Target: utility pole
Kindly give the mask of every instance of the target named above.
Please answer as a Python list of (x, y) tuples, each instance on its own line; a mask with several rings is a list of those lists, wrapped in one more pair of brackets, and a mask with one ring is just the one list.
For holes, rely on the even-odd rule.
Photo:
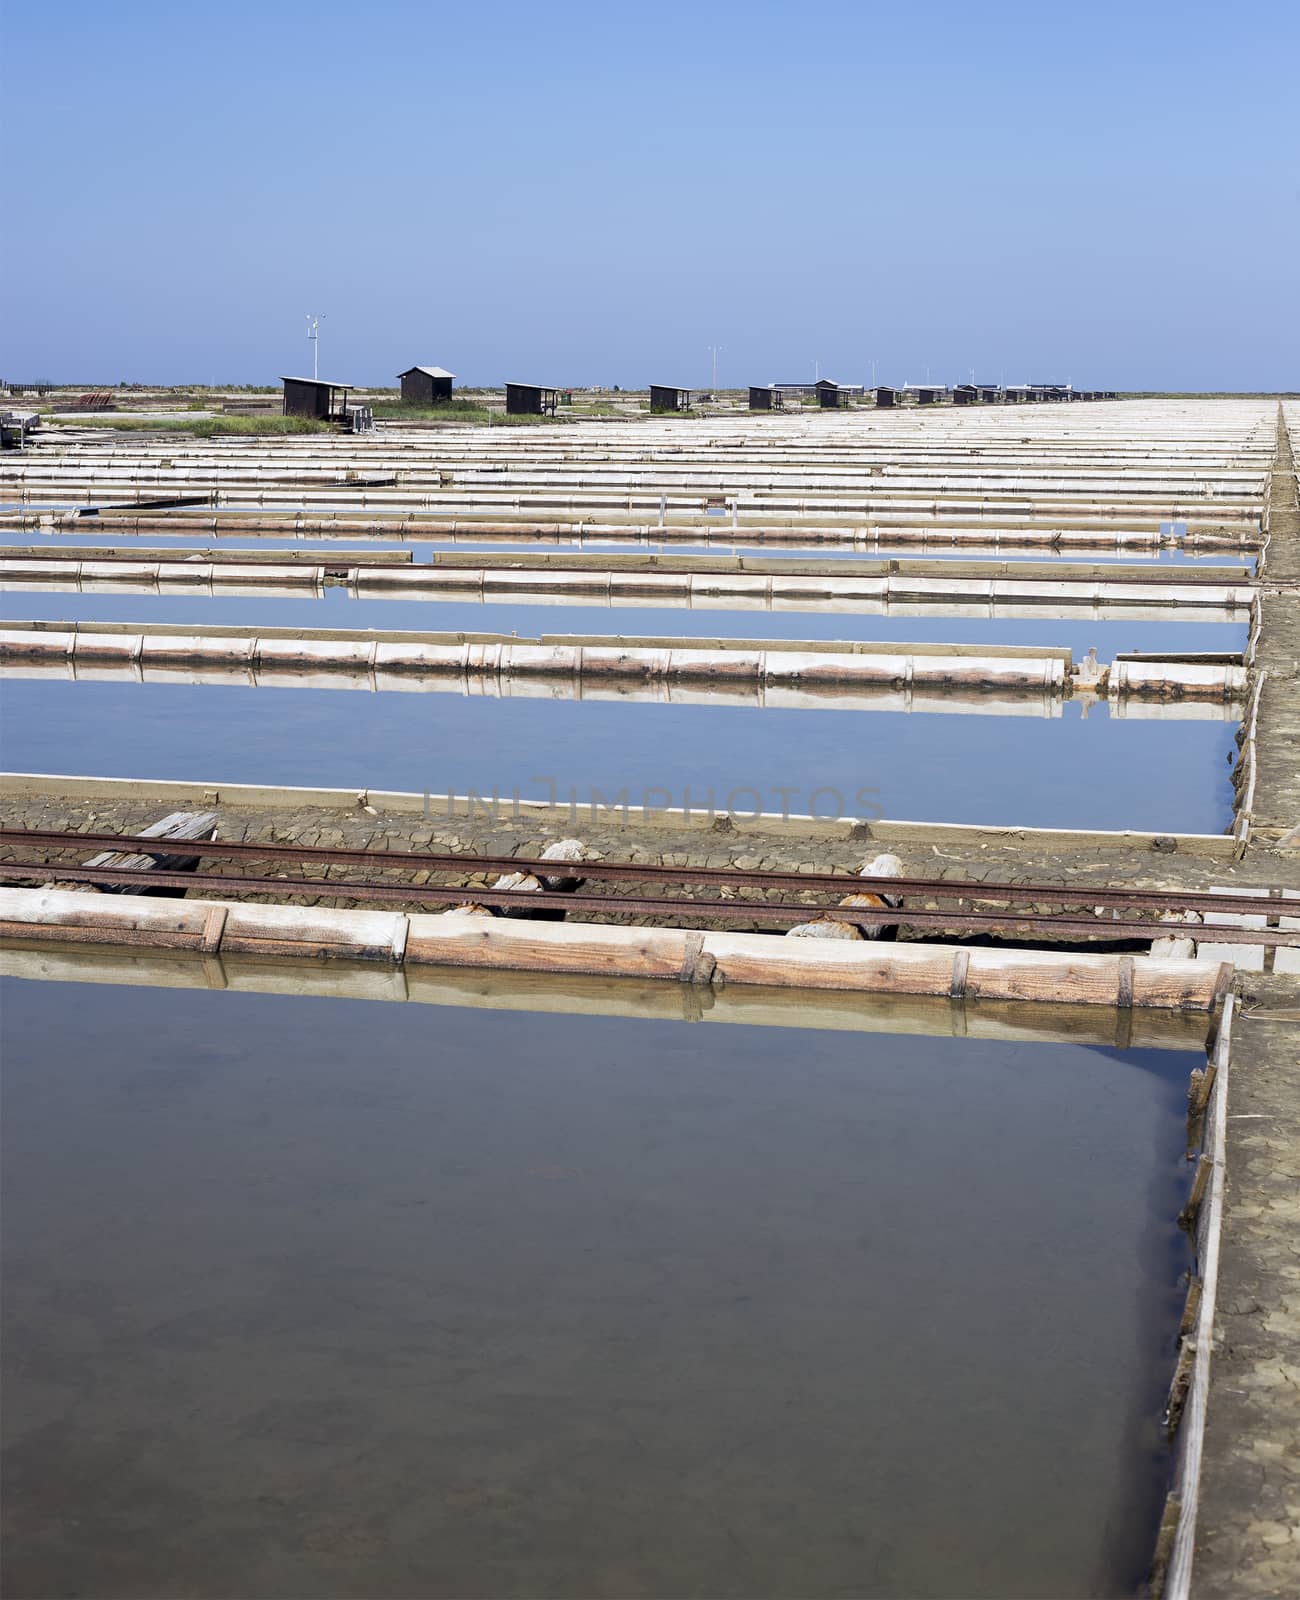
[(721, 352), (721, 346), (712, 345), (708, 347), (712, 357), (712, 389), (716, 397), (717, 385), (717, 379), (718, 357)]
[(313, 347), (313, 379), (318, 379), (318, 329), (319, 321), (324, 319), (324, 314), (317, 316), (307, 312), (308, 331), (307, 336)]

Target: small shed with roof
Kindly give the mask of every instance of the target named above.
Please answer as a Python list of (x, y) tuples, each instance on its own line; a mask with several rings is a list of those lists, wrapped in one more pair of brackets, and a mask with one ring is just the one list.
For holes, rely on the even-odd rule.
[(749, 399), (748, 404), (750, 410), (783, 410), (785, 403), (784, 393), (773, 383), (766, 386), (749, 386)]
[(452, 399), (454, 374), (438, 366), (414, 366), (399, 375), (401, 390), (401, 400), (404, 405), (430, 406)]
[(508, 414), (555, 415), (558, 406), (559, 390), (554, 387), (514, 382), (507, 382), (505, 386), (506, 396), (506, 410)]
[(690, 410), (695, 392), (687, 388), (657, 384), (650, 384), (649, 389), (649, 405), (652, 414), (672, 413)]
[(299, 416), (328, 421), (347, 421), (347, 399), (351, 386), (315, 378), (283, 377), (283, 415), (288, 416)]

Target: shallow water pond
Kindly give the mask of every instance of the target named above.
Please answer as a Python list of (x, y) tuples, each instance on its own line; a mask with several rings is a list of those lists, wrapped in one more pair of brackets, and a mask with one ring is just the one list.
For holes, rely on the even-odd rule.
[(1136, 616), (1098, 619), (1087, 614), (1025, 618), (1004, 616), (914, 616), (897, 607), (887, 616), (850, 612), (552, 603), (452, 601), (354, 597), (344, 589), (331, 587), (315, 598), (310, 591), (271, 596), (230, 593), (135, 594), (108, 589), (87, 593), (54, 590), (0, 591), (0, 615), (16, 620), (87, 621), (314, 628), (513, 633), (525, 638), (561, 633), (694, 638), (705, 637), (970, 643), (1070, 648), (1077, 661), (1094, 647), (1104, 662), (1123, 650), (1238, 652), (1247, 643), (1248, 623), (1194, 620), (1192, 611), (1155, 620)]
[(1183, 1106), (1190, 1057), (1173, 1052), (486, 1011), (343, 1000), (6, 979), (3, 986), (6, 1592), (31, 1596), (579, 1595), (1064, 1596), (1132, 1594), (1146, 1571), (1168, 1467), (1158, 1422), (1180, 1310)]
[(116, 681), (10, 680), (3, 687), (5, 766), (22, 771), (480, 795), (602, 804), (624, 793), (631, 809), (679, 806), (744, 815), (764, 811), (1005, 825), (1220, 833), (1232, 821), (1232, 721), (1139, 720), (1068, 700), (1048, 717), (1041, 701), (1024, 699), (1024, 715), (848, 710), (830, 700), (818, 708), (467, 696), (450, 680), (440, 692), (372, 692), (365, 679), (334, 675), (334, 689), (134, 681), (126, 674)]

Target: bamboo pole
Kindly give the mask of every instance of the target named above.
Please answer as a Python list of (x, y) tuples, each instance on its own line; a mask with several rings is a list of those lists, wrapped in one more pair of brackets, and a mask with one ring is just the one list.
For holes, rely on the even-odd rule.
[(172, 625), (15, 623), (0, 629), (0, 663), (128, 663), (145, 668), (166, 665), (237, 667), (243, 670), (347, 670), (461, 679), (540, 676), (573, 682), (740, 684), (808, 694), (850, 687), (1060, 696), (1067, 691), (1069, 650), (1041, 651), (1011, 646), (995, 654), (981, 653), (980, 647), (719, 639), (686, 643), (670, 638), (562, 635), (527, 641), (504, 635), (425, 634), (219, 627), (199, 631)]
[(1014, 1001), (1061, 1000), (1077, 1004), (1207, 1011), (1231, 967), (1214, 962), (1017, 949), (789, 940), (774, 935), (463, 917), (454, 913), (412, 914), (198, 900), (169, 902), (130, 896), (96, 897), (58, 890), (0, 888), (0, 939), (178, 948), (204, 955), (230, 953), (627, 977), (712, 986), (728, 984)]
[(266, 593), (324, 589), (333, 576), (361, 598), (647, 607), (664, 606), (709, 609), (829, 609), (853, 612), (887, 612), (897, 605), (984, 615), (1008, 604), (1065, 615), (1082, 606), (1095, 612), (1110, 607), (1123, 617), (1143, 608), (1161, 616), (1200, 607), (1247, 616), (1257, 591), (1253, 583), (1182, 582), (1170, 574), (1161, 585), (1100, 579), (1092, 581), (1046, 581), (1012, 577), (735, 573), (510, 570), (421, 565), (388, 571), (341, 567), (177, 560), (140, 562), (13, 558), (0, 553), (0, 589), (130, 590), (151, 593), (167, 587)]
[(1214, 1076), (1202, 1136), (1207, 1183), (1195, 1216), (1193, 1282), (1197, 1299), (1191, 1329), (1180, 1341), (1180, 1366), (1185, 1373), (1185, 1393), (1178, 1408), (1174, 1485), (1170, 1494), (1168, 1551), (1158, 1548), (1154, 1587), (1163, 1600), (1187, 1600), (1191, 1592), (1201, 1475), (1216, 1317), (1221, 1230), (1226, 1178), (1226, 1134), (1229, 1060), (1235, 996), (1226, 995), (1212, 1053)]

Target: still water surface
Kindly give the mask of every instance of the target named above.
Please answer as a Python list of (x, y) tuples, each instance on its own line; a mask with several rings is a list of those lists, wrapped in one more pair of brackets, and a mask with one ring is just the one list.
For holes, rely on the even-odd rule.
[[(4, 762), (8, 768), (112, 776), (485, 794), (599, 802), (627, 789), (631, 805), (685, 805), (750, 814), (756, 810), (1012, 825), (1220, 832), (1232, 821), (1233, 722), (1112, 717), (1106, 707), (1066, 703), (1057, 717), (850, 711), (827, 704), (805, 709), (528, 699), (319, 688), (36, 680), (3, 684)], [(1121, 650), (1241, 651), (1245, 625), (1169, 621), (936, 617), (358, 600), (331, 588), (322, 598), (33, 592), (0, 597), (10, 616), (49, 620), (512, 632), (526, 638), (566, 632), (748, 638), (877, 640), (1069, 648), (1079, 660), (1094, 646), (1105, 661)]]
[(513, 633), (526, 638), (562, 633), (697, 638), (801, 639), (957, 643), (1069, 648), (1078, 661), (1093, 647), (1105, 662), (1117, 652), (1242, 652), (1247, 642), (1248, 622), (1199, 622), (1191, 610), (1159, 620), (1124, 617), (1101, 620), (1082, 615), (1026, 619), (1001, 616), (911, 616), (897, 608), (885, 616), (848, 612), (588, 605), (355, 598), (342, 588), (329, 588), (322, 595), (178, 594), (48, 591), (0, 592), (0, 615), (16, 620), (128, 622), (156, 624)]
[(397, 1006), (320, 998), (10, 981), (3, 984), (6, 1593), (41, 1596), (997, 1596), (1131, 1595), (1144, 1575), (1168, 1467), (1157, 1419), (1171, 1364), (1185, 1251), (1174, 1220), (1185, 1191), (1182, 1115), (1190, 1057), (1167, 1052), (736, 1026), (707, 1032), (687, 1023)]
[(1233, 722), (1151, 721), (1112, 717), (1103, 703), (1082, 716), (1079, 701), (1066, 702), (1055, 717), (529, 699), (412, 692), (35, 679), (0, 685), (5, 766), (11, 770), (274, 785), (310, 785), (606, 804), (626, 789), (632, 810), (673, 805), (751, 816), (758, 810), (987, 824), (1219, 833), (1232, 821)]

